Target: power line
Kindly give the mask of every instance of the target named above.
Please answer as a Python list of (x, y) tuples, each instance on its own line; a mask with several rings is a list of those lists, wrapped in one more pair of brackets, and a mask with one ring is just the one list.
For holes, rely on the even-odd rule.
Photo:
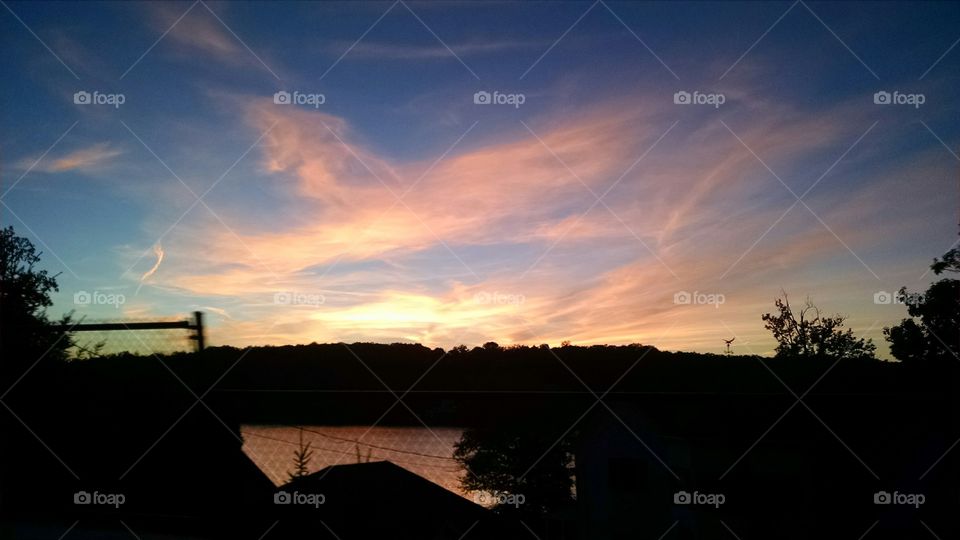
[[(426, 468), (448, 473), (459, 473), (460, 469), (450, 469), (435, 465), (431, 465), (415, 462), (391, 458), (390, 461), (399, 464), (408, 465), (412, 467)], [(298, 447), (298, 443), (265, 435), (254, 433), (248, 433), (245, 435), (250, 435), (256, 437), (270, 440)], [(352, 452), (344, 451), (322, 447), (315, 448), (322, 452), (326, 452), (344, 455), (356, 455)]]
[(451, 457), (428, 454), (411, 451), (403, 450), (382, 446), (375, 445), (370, 443), (365, 443), (358, 440), (335, 436), (306, 428), (298, 427), (298, 429), (302, 429), (303, 431), (316, 434), (326, 438), (357, 444), (373, 448), (406, 454), (417, 455), (417, 456), (454, 461), (457, 461)]
[[(361, 442), (357, 440), (335, 436), (312, 430), (302, 427), (303, 431), (315, 434), (332, 439), (345, 442), (386, 451), (435, 459), (442, 459), (456, 462), (455, 458), (404, 450)], [(244, 434), (293, 445), (297, 445), (297, 443), (253, 432), (245, 432)], [(347, 455), (351, 455), (354, 453), (339, 450), (320, 447), (317, 450), (326, 451)], [(403, 463), (414, 464), (422, 466), (428, 466), (410, 462)], [(430, 466), (434, 468), (440, 468), (435, 466)], [(457, 471), (448, 471), (452, 473)]]

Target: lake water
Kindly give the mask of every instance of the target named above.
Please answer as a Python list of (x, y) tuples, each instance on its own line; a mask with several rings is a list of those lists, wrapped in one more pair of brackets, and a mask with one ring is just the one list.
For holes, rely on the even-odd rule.
[(310, 473), (332, 465), (388, 460), (457, 494), (470, 498), (458, 485), (463, 470), (453, 459), (454, 444), (460, 439), (463, 430), (458, 428), (378, 427), (358, 426), (304, 426), (300, 427), (261, 425), (243, 425), (241, 431), (244, 441), (243, 450), (276, 485), (284, 484), (294, 467), (294, 452), (298, 449), (301, 432), (304, 444), (310, 443), (313, 455), (309, 463)]

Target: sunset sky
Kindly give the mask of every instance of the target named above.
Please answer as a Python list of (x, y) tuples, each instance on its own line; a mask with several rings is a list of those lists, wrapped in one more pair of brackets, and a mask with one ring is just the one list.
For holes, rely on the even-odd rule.
[[(960, 3), (459, 3), (52, 3), (4, 1), (0, 11), (0, 193), (0, 219), (43, 249), (43, 266), (60, 277), (52, 316), (73, 310), (90, 320), (163, 318), (207, 311), (212, 343), (239, 345), (340, 341), (417, 342), (446, 348), (461, 343), (645, 343), (671, 350), (721, 352), (724, 340), (736, 335), (735, 352), (769, 354), (774, 344), (760, 320), (782, 288), (798, 303), (807, 295), (827, 313), (844, 313), (857, 334), (874, 338), (882, 357), (890, 357), (880, 330), (906, 316), (905, 306), (875, 302), (875, 293), (906, 287), (922, 291), (934, 278), (927, 267), (956, 242), (960, 175)], [(474, 103), (481, 90), (510, 103)], [(279, 90), (304, 103), (274, 103)], [(684, 103), (682, 91), (709, 103)]]

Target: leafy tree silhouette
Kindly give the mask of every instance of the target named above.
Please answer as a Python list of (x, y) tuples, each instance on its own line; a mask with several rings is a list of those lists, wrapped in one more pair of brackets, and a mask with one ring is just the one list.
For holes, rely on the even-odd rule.
[(848, 359), (874, 358), (875, 346), (870, 339), (865, 340), (854, 336), (852, 329), (843, 329), (846, 318), (842, 315), (826, 316), (808, 299), (800, 310), (795, 312), (789, 301), (787, 294), (783, 292), (781, 297), (774, 300), (779, 314), (766, 313), (762, 317), (765, 328), (771, 331), (778, 344), (775, 350), (777, 358), (816, 357), (828, 357)]
[[(944, 365), (956, 359), (960, 353), (960, 280), (945, 278), (930, 285), (925, 293), (921, 295), (909, 292), (904, 286), (899, 290), (898, 297), (905, 300), (910, 318), (904, 318), (898, 326), (884, 328), (885, 339), (890, 343), (891, 353), (894, 357), (906, 363), (917, 365)], [(945, 272), (960, 273), (960, 250), (952, 249), (940, 259), (935, 259), (931, 268), (937, 276)]]
[[(57, 275), (49, 275), (47, 271), (37, 268), (41, 254), (27, 238), (17, 236), (13, 228), (9, 226), (0, 230), (0, 323), (0, 355), (3, 359), (3, 374), (5, 378), (18, 377), (28, 369), (53, 365), (66, 359), (67, 351), (73, 344), (69, 336), (56, 328), (46, 316), (46, 309), (52, 305), (49, 293), (59, 290), (56, 280)], [(70, 324), (70, 316), (66, 315), (57, 324)]]
[(945, 253), (942, 260), (935, 258), (931, 268), (934, 272), (934, 273), (938, 275), (945, 271), (960, 273), (960, 248), (954, 248)]
[(556, 439), (557, 430), (548, 427), (552, 419), (541, 415), (522, 421), (506, 421), (492, 428), (471, 429), (464, 432), (460, 441), (455, 444), (454, 457), (467, 472), (460, 482), (463, 488), (470, 491), (482, 491), (497, 494), (523, 495), (526, 502), (519, 507), (507, 505), (495, 508), (501, 512), (540, 514), (565, 507), (573, 502), (572, 492), (573, 480), (573, 437), (563, 437)]

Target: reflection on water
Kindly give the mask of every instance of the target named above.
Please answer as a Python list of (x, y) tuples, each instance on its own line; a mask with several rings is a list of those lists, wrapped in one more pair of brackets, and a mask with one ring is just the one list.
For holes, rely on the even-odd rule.
[(244, 425), (241, 429), (244, 441), (243, 450), (276, 485), (284, 484), (294, 467), (294, 451), (298, 448), (301, 430), (304, 444), (309, 443), (313, 453), (308, 467), (311, 473), (332, 465), (388, 460), (457, 494), (467, 496), (458, 486), (462, 470), (453, 459), (454, 443), (460, 439), (463, 430), (458, 428), (377, 427), (357, 426), (306, 426), (298, 427), (263, 425)]

